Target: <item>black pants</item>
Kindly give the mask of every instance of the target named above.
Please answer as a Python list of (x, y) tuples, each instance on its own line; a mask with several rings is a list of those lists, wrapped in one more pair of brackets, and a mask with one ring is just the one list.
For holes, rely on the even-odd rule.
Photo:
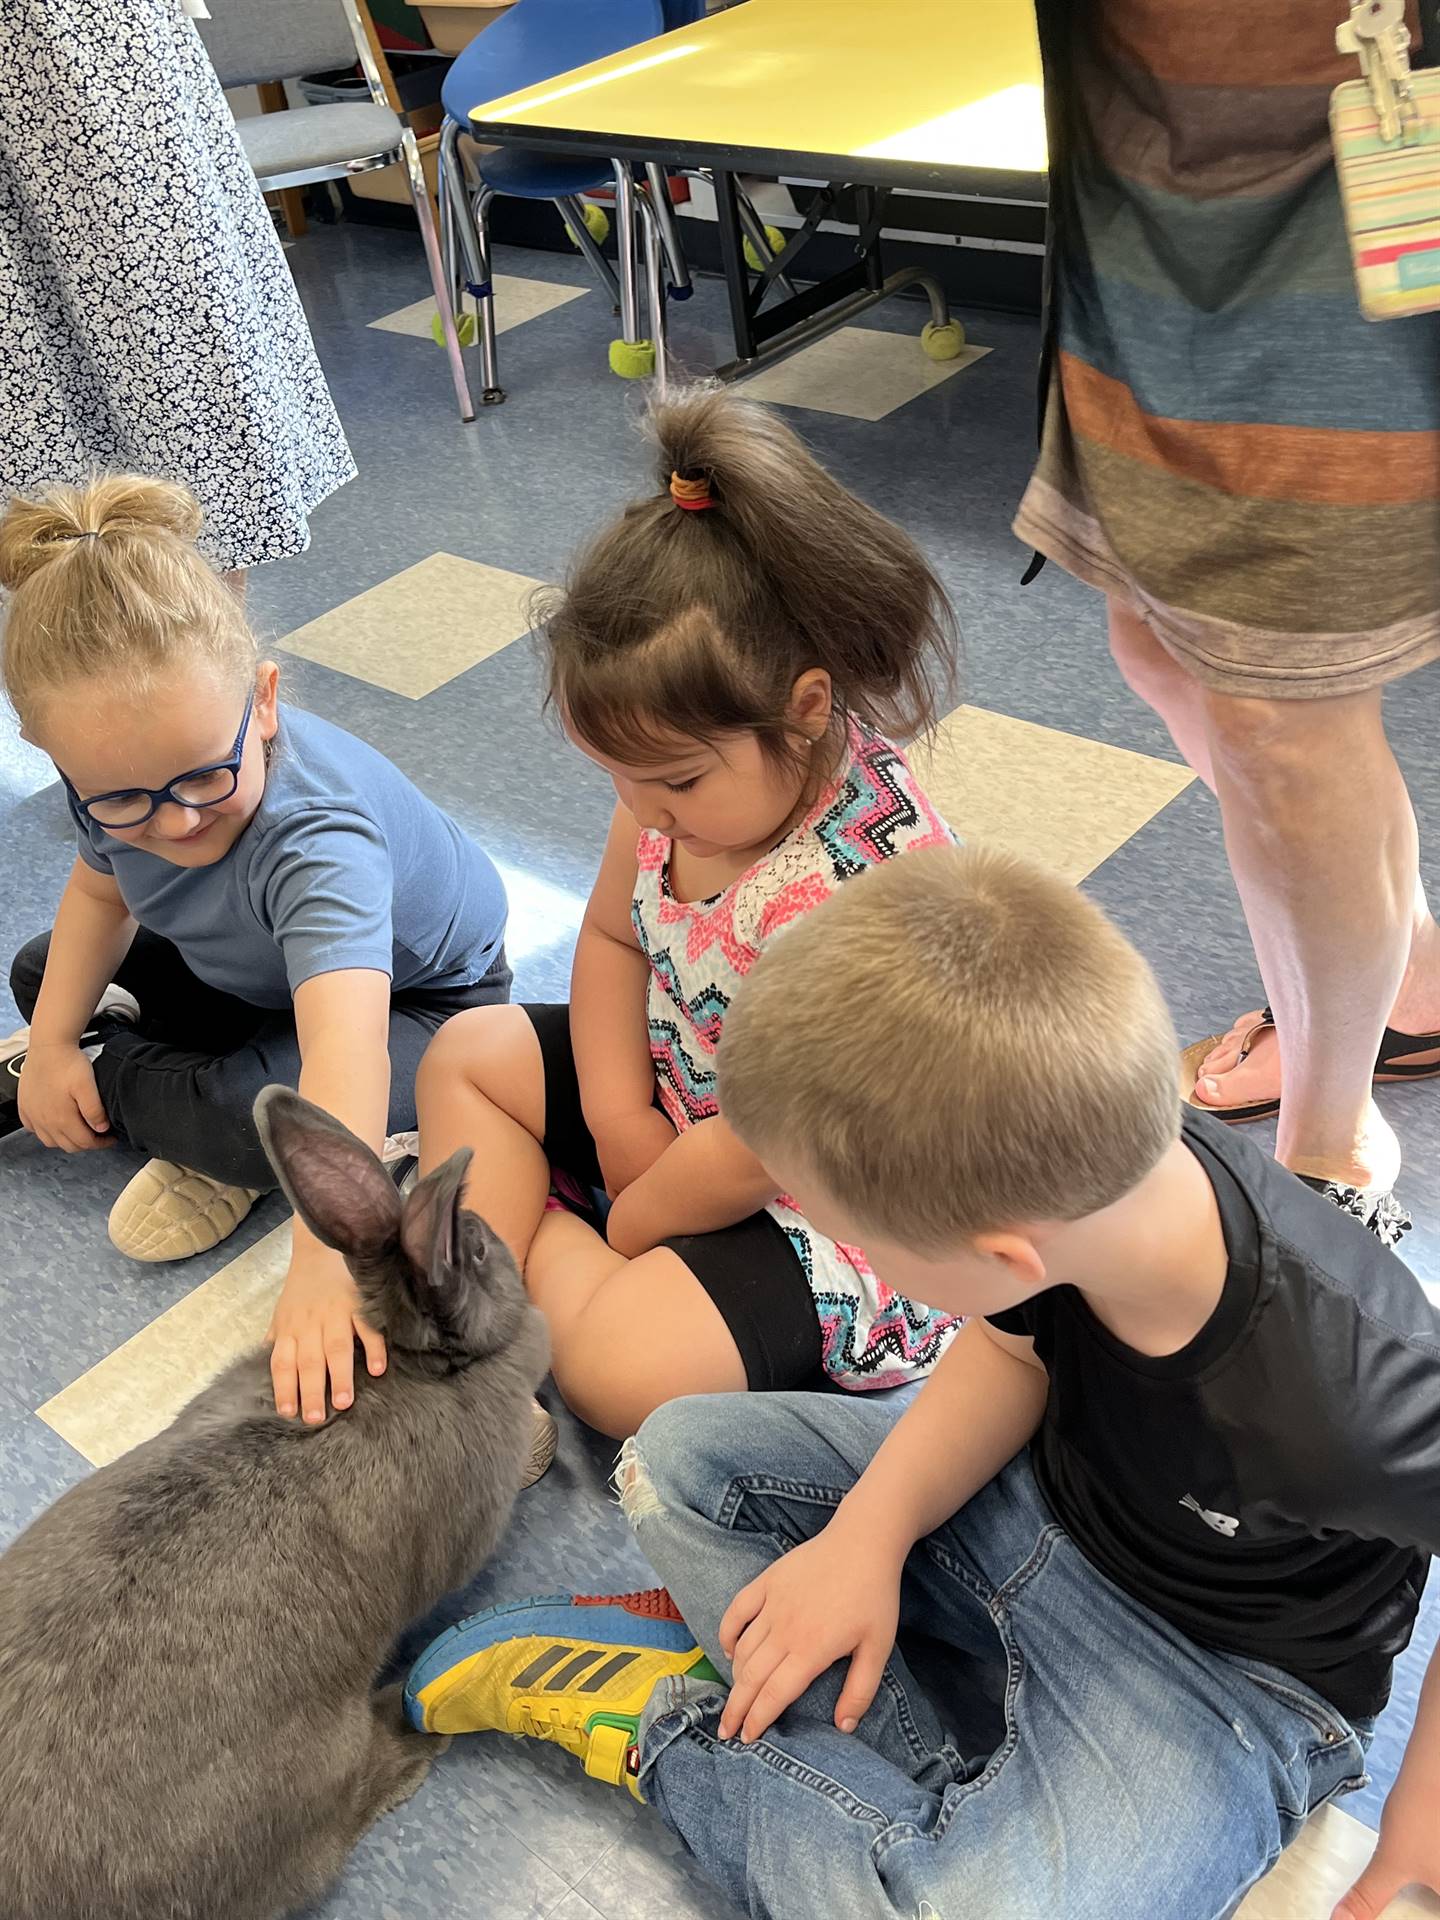
[[(137, 1149), (237, 1185), (269, 1191), (277, 1182), (260, 1146), (252, 1115), (254, 1098), (270, 1082), (297, 1086), (301, 1062), (293, 1010), (261, 1009), (199, 981), (173, 944), (140, 928), (114, 979), (140, 1003), (139, 1025), (108, 1038), (94, 1064), (97, 1086), (114, 1132)], [(508, 1002), (512, 976), (502, 946), (486, 976), (469, 987), (414, 989), (392, 997), (389, 1033), (391, 1072), (389, 1133), (415, 1126), (414, 1081), (421, 1057), (432, 1036), (450, 1016), (471, 1007)], [(47, 933), (26, 944), (11, 965), (11, 989), (24, 1020), (32, 1019), (51, 940)]]

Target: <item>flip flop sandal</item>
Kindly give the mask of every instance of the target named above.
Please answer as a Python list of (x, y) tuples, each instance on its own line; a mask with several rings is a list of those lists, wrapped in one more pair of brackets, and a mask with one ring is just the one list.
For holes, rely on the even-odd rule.
[[(1280, 1111), (1281, 1102), (1278, 1097), (1247, 1103), (1221, 1104), (1198, 1100), (1195, 1091), (1203, 1063), (1213, 1049), (1226, 1037), (1222, 1033), (1186, 1046), (1180, 1057), (1182, 1098), (1192, 1107), (1233, 1125), (1249, 1123), (1272, 1117)], [(1257, 1038), (1276, 1024), (1268, 1006), (1257, 1021), (1242, 1036), (1237, 1063), (1247, 1057)]]
[[(1408, 1034), (1388, 1026), (1383, 1032), (1372, 1081), (1377, 1084), (1399, 1083), (1440, 1077), (1440, 1058), (1418, 1062), (1408, 1059), (1409, 1055), (1440, 1050), (1440, 1032), (1422, 1035)], [(1202, 1102), (1195, 1097), (1195, 1089), (1205, 1058), (1225, 1036), (1215, 1035), (1186, 1047), (1180, 1055), (1182, 1098), (1197, 1110), (1210, 1113), (1230, 1124), (1242, 1124), (1272, 1117), (1280, 1111), (1281, 1099), (1227, 1105)], [(1245, 1060), (1259, 1035), (1275, 1028), (1274, 1016), (1268, 1006), (1242, 1038), (1237, 1062)]]
[(1410, 1061), (1406, 1056), (1440, 1049), (1440, 1032), (1423, 1035), (1407, 1034), (1387, 1026), (1384, 1031), (1378, 1052), (1374, 1080), (1381, 1084), (1420, 1080), (1440, 1076), (1440, 1058), (1423, 1062)]

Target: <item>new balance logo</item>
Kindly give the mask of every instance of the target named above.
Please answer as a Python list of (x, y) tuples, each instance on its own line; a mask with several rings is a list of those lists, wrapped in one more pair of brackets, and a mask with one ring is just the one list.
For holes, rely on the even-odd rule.
[[(579, 1648), (572, 1644), (556, 1643), (549, 1647), (511, 1681), (512, 1689), (525, 1690), (536, 1687), (543, 1679), (545, 1691), (563, 1691), (579, 1681), (578, 1691), (587, 1693), (599, 1691), (640, 1656), (633, 1652), (614, 1653), (610, 1648), (594, 1646)], [(582, 1682), (579, 1677), (588, 1669), (593, 1669)]]
[(1238, 1518), (1219, 1512), (1205, 1509), (1188, 1493), (1178, 1503), (1198, 1515), (1209, 1528), (1228, 1538), (1233, 1538), (1238, 1532), (1239, 1522)]

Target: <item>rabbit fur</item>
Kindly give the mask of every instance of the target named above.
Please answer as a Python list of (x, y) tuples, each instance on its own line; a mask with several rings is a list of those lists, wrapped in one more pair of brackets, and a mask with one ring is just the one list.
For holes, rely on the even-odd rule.
[(507, 1251), (459, 1202), (469, 1153), (458, 1154), (401, 1200), (378, 1158), (343, 1126), (287, 1089), (270, 1087), (255, 1105), (263, 1142), (291, 1203), (321, 1239), (345, 1254), (369, 1321), (387, 1334), (388, 1370), (371, 1378), (358, 1363), (354, 1407), (313, 1427), (276, 1415), (267, 1355), (245, 1357), (204, 1388), (167, 1430), (66, 1493), (0, 1556), (0, 1912), (6, 1920), (277, 1920), (321, 1896), (368, 1825), (417, 1789), (442, 1743), (406, 1725), (398, 1686), (375, 1691), (375, 1679), (401, 1630), (475, 1573), (501, 1537), (531, 1448), (531, 1397), (548, 1364), (548, 1338)]

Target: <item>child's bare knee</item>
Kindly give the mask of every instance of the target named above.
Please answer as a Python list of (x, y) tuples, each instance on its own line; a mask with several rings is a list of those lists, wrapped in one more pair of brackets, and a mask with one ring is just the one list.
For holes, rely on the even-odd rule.
[(638, 1532), (649, 1519), (688, 1503), (691, 1476), (687, 1469), (693, 1458), (693, 1412), (696, 1402), (683, 1400), (665, 1400), (631, 1428), (621, 1450), (612, 1485), (624, 1516)]
[(504, 1051), (506, 1019), (521, 1010), (505, 1006), (469, 1009), (446, 1020), (429, 1041), (417, 1072), (417, 1089), (424, 1087), (433, 1091), (462, 1081), (483, 1092), (497, 1058)]

